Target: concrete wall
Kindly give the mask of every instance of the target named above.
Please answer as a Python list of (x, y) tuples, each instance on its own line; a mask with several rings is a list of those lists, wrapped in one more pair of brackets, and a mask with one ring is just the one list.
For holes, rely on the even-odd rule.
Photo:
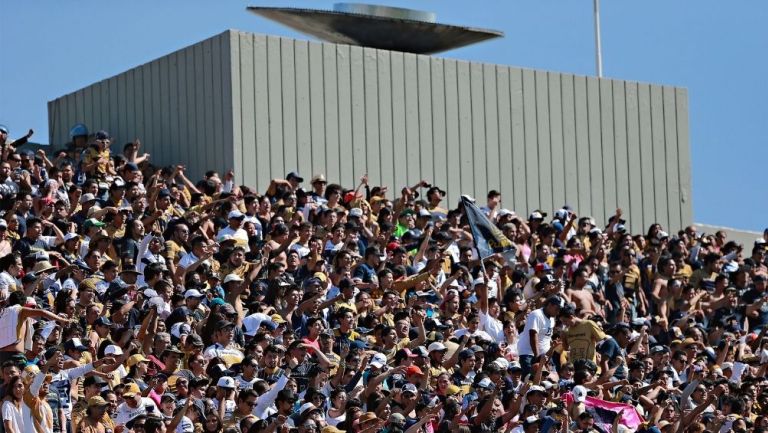
[[(593, 215), (600, 223), (621, 206), (633, 231), (643, 232), (655, 221), (674, 231), (692, 222), (687, 94), (685, 89), (393, 52), (230, 31), (49, 103), (52, 142), (63, 142), (68, 128), (79, 120), (111, 130), (121, 144), (139, 135), (159, 163), (187, 160), (193, 174), (201, 174), (204, 168), (235, 168), (238, 179), (263, 191), (271, 179), (296, 169), (307, 178), (322, 171), (330, 181), (352, 186), (363, 173), (368, 173), (372, 183), (398, 188), (425, 179), (446, 189), (452, 207), (465, 192), (482, 199), (490, 188), (502, 191), (504, 206), (525, 214), (538, 207), (549, 212), (568, 202), (581, 215)], [(106, 109), (109, 115), (97, 115), (89, 104)]]
[(181, 163), (187, 166), (190, 174), (198, 177), (208, 169), (222, 170), (232, 166), (232, 116), (231, 53), (229, 32), (208, 39), (51, 101), (48, 105), (50, 142), (55, 148), (67, 142), (71, 126), (79, 122), (85, 123), (91, 132), (101, 129), (107, 130), (114, 138), (112, 153), (121, 153), (125, 144), (139, 137), (154, 164), (164, 165)]

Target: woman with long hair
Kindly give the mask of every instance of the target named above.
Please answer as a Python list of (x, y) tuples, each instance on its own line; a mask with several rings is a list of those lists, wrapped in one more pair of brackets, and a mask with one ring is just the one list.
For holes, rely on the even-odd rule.
[(213, 411), (211, 411), (206, 414), (206, 420), (203, 426), (203, 433), (221, 433), (223, 429), (223, 424), (221, 420), (218, 415)]
[(23, 429), (22, 402), (25, 391), (25, 386), (22, 380), (21, 376), (14, 376), (9, 382), (6, 388), (6, 395), (3, 400), (2, 409), (2, 418), (4, 427), (6, 433), (23, 433)]
[(343, 388), (339, 387), (331, 391), (330, 396), (330, 407), (327, 412), (326, 421), (328, 425), (336, 427), (339, 424), (344, 422), (346, 418), (346, 410), (347, 394)]

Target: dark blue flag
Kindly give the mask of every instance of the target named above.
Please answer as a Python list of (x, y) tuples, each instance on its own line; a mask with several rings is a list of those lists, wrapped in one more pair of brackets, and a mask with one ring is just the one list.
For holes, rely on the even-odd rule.
[(481, 259), (499, 253), (513, 249), (514, 247), (511, 241), (502, 233), (500, 229), (487, 218), (477, 207), (474, 202), (465, 196), (461, 196), (461, 200), (471, 229), (475, 246)]

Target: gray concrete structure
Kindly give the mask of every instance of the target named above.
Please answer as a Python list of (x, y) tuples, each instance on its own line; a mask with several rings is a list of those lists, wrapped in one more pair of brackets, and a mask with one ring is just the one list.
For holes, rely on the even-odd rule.
[(330, 180), (352, 186), (363, 173), (368, 173), (372, 184), (385, 184), (397, 188), (425, 179), (448, 190), (448, 203), (454, 207), (461, 192), (477, 196), (481, 202), (489, 188), (502, 191), (504, 206), (524, 215), (536, 208), (550, 211), (568, 203), (581, 215), (593, 215), (601, 224), (618, 207), (623, 208), (632, 232), (643, 232), (654, 221), (673, 231), (692, 222), (687, 90), (679, 88), (510, 67), (341, 45), (229, 31), (49, 102), (50, 143), (65, 143), (69, 127), (76, 122), (111, 131), (119, 146), (139, 136), (157, 164), (185, 161), (194, 177), (209, 169), (225, 170), (234, 167), (238, 181), (265, 191), (270, 179), (296, 169), (307, 178), (322, 171)]

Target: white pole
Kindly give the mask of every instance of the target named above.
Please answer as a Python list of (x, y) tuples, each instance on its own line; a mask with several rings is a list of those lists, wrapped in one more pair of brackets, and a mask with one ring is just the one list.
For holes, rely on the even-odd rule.
[(600, 11), (599, 0), (593, 0), (594, 10), (594, 17), (595, 39), (596, 61), (597, 75), (600, 79), (603, 75), (601, 45), (600, 20)]

